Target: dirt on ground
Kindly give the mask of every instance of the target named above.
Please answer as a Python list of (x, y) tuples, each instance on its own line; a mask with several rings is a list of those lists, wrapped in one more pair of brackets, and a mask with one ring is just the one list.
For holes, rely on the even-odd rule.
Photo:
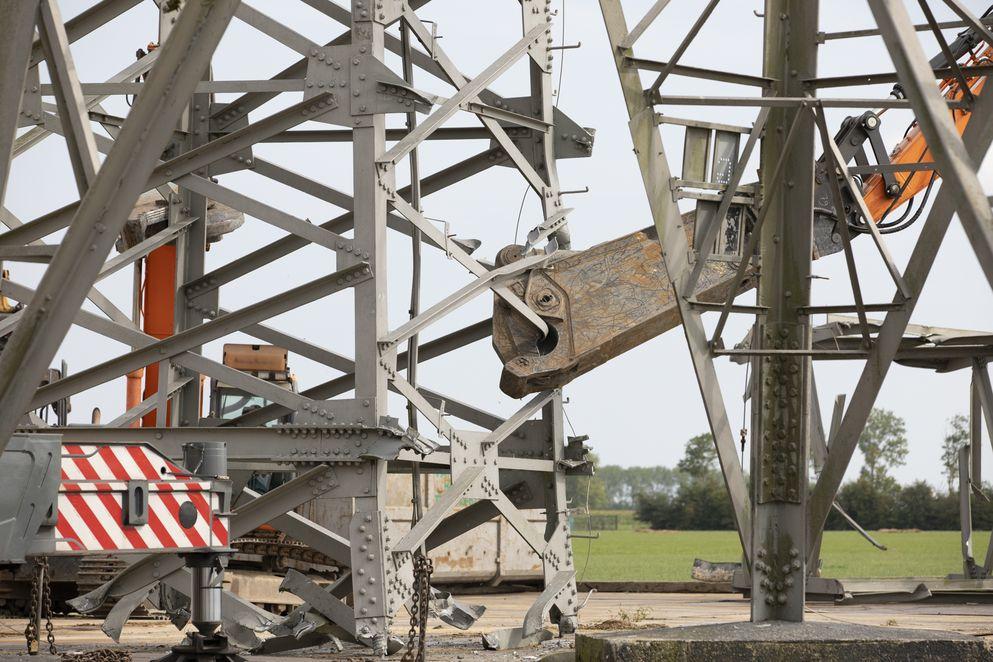
[[(581, 613), (582, 627), (598, 631), (682, 626), (748, 620), (749, 602), (733, 594), (593, 593)], [(537, 593), (464, 596), (465, 601), (486, 605), (486, 614), (468, 631), (462, 632), (433, 619), (429, 621), (427, 659), (440, 662), (471, 661), (489, 662), (532, 661), (568, 657), (572, 649), (574, 636), (555, 637), (537, 647), (506, 651), (488, 651), (483, 648), (482, 635), (497, 629), (519, 626)], [(835, 605), (831, 603), (808, 603), (808, 620), (897, 627), (946, 630), (993, 639), (993, 604), (940, 604), (920, 602), (880, 605)], [(105, 648), (130, 651), (135, 662), (146, 662), (166, 655), (172, 645), (179, 642), (182, 635), (166, 620), (134, 619), (126, 626), (120, 644), (114, 644), (100, 630), (101, 620), (79, 617), (55, 619), (55, 636), (61, 652)], [(262, 662), (282, 660), (374, 660), (367, 649), (348, 644), (340, 654), (329, 647), (310, 648), (274, 656), (252, 656), (247, 659)], [(0, 657), (9, 659), (23, 656), (25, 619), (2, 619), (0, 623)], [(403, 619), (397, 619), (394, 634), (405, 639), (407, 626)], [(29, 658), (41, 662), (44, 656)]]

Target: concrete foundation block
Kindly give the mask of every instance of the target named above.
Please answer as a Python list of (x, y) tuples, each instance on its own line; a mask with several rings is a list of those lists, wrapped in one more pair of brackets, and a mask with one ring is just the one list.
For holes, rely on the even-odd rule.
[(993, 648), (980, 638), (940, 631), (903, 629), (834, 623), (796, 623), (777, 622), (765, 624), (736, 623), (631, 631), (577, 633), (576, 642), (576, 662), (677, 662), (701, 660), (707, 661), (816, 662), (883, 662), (894, 661), (937, 662), (941, 661), (974, 662), (993, 660)]

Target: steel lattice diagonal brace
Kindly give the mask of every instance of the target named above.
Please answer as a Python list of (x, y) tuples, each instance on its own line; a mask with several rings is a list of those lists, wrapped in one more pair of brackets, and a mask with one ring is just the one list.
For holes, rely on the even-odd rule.
[(65, 130), (65, 136), (79, 192), (81, 197), (94, 182), (99, 165), (94, 135), (71, 53), (68, 40), (57, 2), (53, 0), (42, 0), (39, 6), (39, 25), (42, 44), (46, 55), (48, 71), (54, 85), (60, 120)]
[[(554, 633), (542, 627), (545, 615), (549, 615), (552, 622), (558, 625), (561, 634), (568, 634), (577, 630), (579, 608), (575, 578), (576, 573), (570, 539), (564, 471), (555, 471), (546, 484), (544, 500), (546, 515), (546, 526), (543, 534), (534, 528), (515, 504), (502, 490), (492, 503), (498, 511), (542, 559), (545, 588), (527, 611), (521, 627), (498, 630), (484, 636), (484, 646), (493, 649), (504, 649), (539, 643), (552, 637)], [(554, 391), (551, 398), (544, 398), (541, 425), (553, 449), (552, 456), (557, 465), (564, 459), (564, 433), (562, 421), (562, 399), (560, 391)]]
[[(902, 308), (887, 313), (837, 432), (832, 438), (826, 461), (808, 502), (808, 557), (815, 548), (862, 431), (897, 353), (913, 312), (960, 202), (960, 196), (956, 188), (943, 186), (938, 193), (903, 274), (904, 279), (912, 293)], [(973, 116), (961, 139), (967, 150), (974, 170), (978, 168), (993, 142), (993, 90), (984, 87), (973, 110)], [(904, 296), (897, 292), (893, 303), (904, 303)]]
[[(671, 281), (678, 291), (680, 283), (690, 275), (690, 249), (679, 211), (669, 186), (672, 175), (652, 105), (645, 97), (638, 71), (625, 65), (625, 57), (631, 50), (620, 46), (628, 32), (620, 0), (599, 0), (630, 120), (629, 126), (653, 218), (663, 250), (665, 267)], [(751, 556), (751, 501), (710, 350), (700, 314), (692, 308), (685, 297), (676, 296), (681, 321), (714, 439), (723, 476), (733, 507), (736, 525), (746, 562)]]
[(80, 204), (69, 229), (39, 285), (37, 301), (9, 339), (0, 357), (0, 452), (4, 448), (30, 402), (36, 383), (23, 375), (40, 375), (49, 365), (135, 204), (198, 83), (239, 4), (238, 0), (187, 0), (171, 34), (150, 74), (142, 94), (135, 103), (114, 146)]
[(61, 380), (39, 390), (32, 402), (31, 410), (39, 407), (48, 401), (54, 401), (76, 392), (88, 384), (92, 385), (145, 366), (156, 360), (172, 357), (185, 352), (194, 347), (237, 331), (244, 325), (256, 323), (365, 281), (372, 277), (366, 264), (359, 263), (243, 308), (212, 320), (204, 324), (171, 336)]
[(0, 24), (5, 26), (5, 37), (0, 43), (0, 206), (3, 203), (13, 151), (21, 104), (30, 58), (30, 47), (33, 37), (36, 11), (39, 4), (37, 0), (0, 3)]
[[(989, 283), (993, 289), (993, 213), (979, 180), (977, 171), (947, 109), (947, 105), (934, 82), (934, 76), (904, 4), (895, 0), (869, 0), (869, 4), (914, 111), (920, 129), (927, 139), (928, 148), (944, 179), (944, 186), (954, 190), (959, 198), (958, 215)], [(983, 39), (992, 39), (988, 30), (981, 29)], [(952, 5), (957, 10), (963, 9), (957, 2)]]

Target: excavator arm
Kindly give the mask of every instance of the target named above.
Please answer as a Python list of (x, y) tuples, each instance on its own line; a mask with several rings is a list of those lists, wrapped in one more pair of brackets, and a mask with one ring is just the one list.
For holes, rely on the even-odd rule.
[[(661, 249), (654, 226), (580, 251), (556, 250), (543, 266), (525, 272), (507, 285), (547, 322), (550, 331), (546, 336), (500, 298), (495, 296), (493, 320), (493, 347), (504, 364), (499, 387), (515, 399), (545, 389), (563, 386), (578, 376), (680, 324), (675, 295), (662, 260)], [(926, 165), (933, 162), (926, 142), (915, 122), (908, 130), (903, 140), (888, 154), (880, 134), (881, 114), (870, 110), (859, 117), (847, 117), (834, 138), (846, 162), (869, 167), (868, 146), (877, 165), (909, 164), (918, 169), (897, 171), (888, 168), (856, 180), (872, 219), (863, 219), (844, 178), (828, 171), (826, 154), (815, 166), (814, 259), (843, 250), (838, 223), (846, 223), (854, 236), (869, 231), (865, 223), (874, 222), (883, 234), (903, 230), (919, 218), (939, 173)], [(707, 262), (694, 293), (696, 302), (723, 303), (729, 294), (737, 265), (723, 256)], [(982, 40), (973, 30), (965, 30), (949, 48), (956, 61), (967, 65), (989, 63), (993, 49), (975, 53)], [(952, 77), (941, 83), (948, 100), (970, 99), (981, 91), (986, 77), (966, 78), (967, 90)], [(755, 209), (738, 203), (730, 208), (728, 231), (749, 233)], [(835, 207), (829, 176), (839, 176), (846, 204), (840, 215)], [(498, 266), (523, 258), (524, 246), (507, 246), (497, 257)], [(692, 210), (682, 215), (682, 227), (693, 245), (696, 213)], [(956, 108), (952, 111), (960, 135), (970, 121), (969, 109)], [(940, 55), (931, 61), (933, 69), (946, 69), (950, 64)], [(755, 285), (749, 272), (737, 291), (743, 292)], [(899, 99), (904, 95), (898, 84), (891, 93)], [(925, 199), (914, 202), (923, 193)]]

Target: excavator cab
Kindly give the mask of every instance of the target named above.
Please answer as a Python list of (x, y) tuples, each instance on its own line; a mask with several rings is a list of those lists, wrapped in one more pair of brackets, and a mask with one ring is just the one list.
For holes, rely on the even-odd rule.
[[(296, 379), (288, 367), (288, 353), (286, 349), (270, 345), (246, 344), (225, 344), (223, 348), (223, 364), (293, 392), (297, 392)], [(231, 420), (272, 403), (262, 397), (213, 379), (210, 397), (211, 416), (225, 420)], [(248, 480), (247, 487), (259, 493), (264, 493), (292, 479), (292, 472), (254, 472)], [(293, 415), (289, 414), (281, 419), (270, 422), (268, 426), (293, 422)]]
[[(289, 371), (286, 349), (269, 345), (243, 344), (225, 344), (223, 350), (223, 361), (224, 365), (246, 373), (292, 392), (296, 392), (296, 377)], [(212, 379), (210, 416), (224, 420), (231, 420), (272, 403), (260, 396), (248, 393), (236, 387)], [(279, 423), (292, 423), (292, 413), (280, 419), (269, 423), (270, 427)]]

